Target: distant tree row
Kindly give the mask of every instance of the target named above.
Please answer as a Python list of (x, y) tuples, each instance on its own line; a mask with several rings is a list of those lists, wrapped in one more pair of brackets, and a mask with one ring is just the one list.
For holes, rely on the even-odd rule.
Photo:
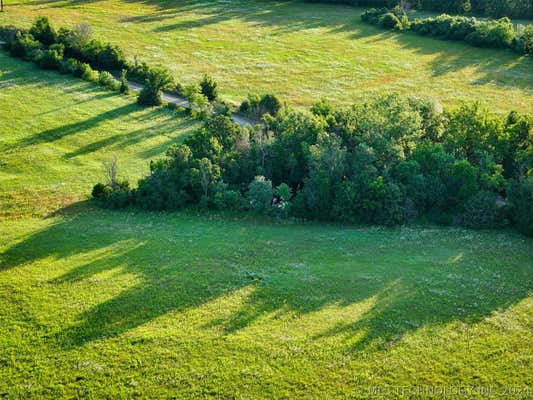
[(374, 8), (367, 10), (361, 15), (361, 19), (368, 23), (381, 26), (385, 28), (399, 31), (410, 30), (419, 34), (450, 40), (464, 41), (472, 45), (480, 47), (509, 48), (520, 54), (526, 54), (533, 53), (533, 25), (520, 26), (515, 30), (511, 21), (506, 17), (496, 20), (479, 20), (473, 17), (455, 16), (443, 14), (436, 17), (418, 18), (413, 21), (409, 19), (408, 15), (402, 7), (397, 6), (391, 9), (385, 8)]
[(407, 9), (414, 9), (443, 12), (455, 14), (472, 14), (482, 16), (492, 17), (533, 18), (533, 0), (307, 0), (308, 2), (346, 4), (361, 7), (384, 7), (391, 8), (399, 5)]

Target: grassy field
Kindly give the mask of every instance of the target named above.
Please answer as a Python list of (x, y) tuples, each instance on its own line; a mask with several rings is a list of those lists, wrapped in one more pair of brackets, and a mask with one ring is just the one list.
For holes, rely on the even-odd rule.
[(120, 175), (134, 182), (149, 172), (149, 161), (163, 154), (170, 145), (178, 142), (197, 125), (193, 120), (178, 117), (176, 113), (162, 108), (146, 109), (136, 106), (134, 97), (126, 97), (99, 89), (96, 85), (52, 72), (45, 72), (30, 64), (9, 57), (0, 51), (0, 216), (43, 215), (73, 201), (86, 198), (95, 182), (104, 180), (105, 171), (103, 163), (117, 156)]
[(223, 95), (233, 102), (241, 101), (249, 92), (273, 92), (290, 104), (301, 106), (312, 104), (322, 96), (342, 105), (378, 92), (393, 91), (439, 98), (445, 105), (455, 105), (461, 100), (478, 100), (496, 111), (533, 111), (533, 59), (507, 51), (475, 48), (465, 44), (433, 39), (410, 34), (388, 32), (362, 23), (359, 17), (362, 10), (350, 7), (307, 4), (297, 1), (199, 0), (128, 1), (114, 0), (83, 1), (79, 0), (18, 0), (7, 4), (7, 12), (0, 16), (0, 22), (28, 26), (39, 15), (49, 16), (54, 23), (71, 25), (83, 21), (89, 22), (98, 36), (122, 45), (130, 58), (136, 55), (152, 63), (168, 66), (183, 83), (200, 79), (203, 73), (210, 73), (220, 82)]
[[(389, 386), (419, 385), (493, 387), (494, 394), (531, 386), (533, 326), (533, 241), (510, 232), (479, 232), (448, 228), (421, 227), (390, 229), (283, 223), (189, 213), (144, 213), (101, 211), (83, 201), (94, 182), (102, 177), (101, 161), (117, 153), (124, 175), (133, 179), (146, 173), (148, 160), (161, 154), (170, 143), (178, 142), (196, 123), (163, 109), (139, 109), (130, 98), (102, 91), (87, 83), (37, 69), (0, 53), (0, 318), (0, 399), (59, 398), (129, 399), (133, 398), (314, 399), (369, 398), (374, 386), (389, 398), (409, 398)], [(467, 398), (486, 398), (478, 388)]]

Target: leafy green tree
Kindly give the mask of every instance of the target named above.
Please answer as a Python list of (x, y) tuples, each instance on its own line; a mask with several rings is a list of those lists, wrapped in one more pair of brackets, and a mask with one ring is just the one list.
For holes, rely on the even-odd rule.
[(29, 33), (38, 41), (44, 45), (49, 46), (55, 43), (57, 39), (57, 34), (55, 30), (51, 25), (47, 17), (42, 16), (37, 19), (30, 28)]
[(248, 196), (250, 208), (254, 211), (264, 213), (269, 211), (272, 205), (273, 193), (272, 182), (268, 180), (263, 176), (256, 176), (254, 180), (249, 184), (247, 196)]
[(211, 102), (217, 99), (218, 97), (218, 83), (211, 77), (207, 75), (204, 75), (200, 83), (201, 93)]
[(163, 68), (153, 68), (148, 72), (145, 83), (145, 87), (141, 90), (137, 101), (140, 105), (149, 106), (154, 106), (162, 104), (162, 91), (172, 85), (173, 79), (169, 71)]

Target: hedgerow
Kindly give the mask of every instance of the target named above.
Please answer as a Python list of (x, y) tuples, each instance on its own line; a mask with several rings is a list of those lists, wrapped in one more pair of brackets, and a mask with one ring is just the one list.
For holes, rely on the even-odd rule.
[(328, 3), (345, 4), (360, 7), (384, 7), (391, 8), (400, 5), (409, 9), (414, 9), (434, 11), (458, 14), (471, 13), (477, 15), (489, 17), (498, 17), (533, 18), (533, 0), (442, 0), (438, 1), (434, 0), (306, 0), (312, 3)]
[(403, 8), (398, 7), (391, 9), (383, 8), (366, 10), (360, 17), (365, 22), (394, 30), (410, 30), (419, 34), (450, 40), (463, 41), (478, 47), (508, 48), (522, 54), (527, 54), (533, 52), (533, 26), (520, 27), (515, 31), (512, 22), (506, 17), (496, 20), (479, 20), (473, 17), (455, 16), (444, 14), (435, 17), (431, 17), (410, 21)]

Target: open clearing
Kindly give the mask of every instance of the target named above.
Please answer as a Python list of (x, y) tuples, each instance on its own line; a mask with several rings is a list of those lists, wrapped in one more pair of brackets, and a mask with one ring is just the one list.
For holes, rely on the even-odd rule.
[(518, 56), (510, 51), (473, 48), (466, 44), (444, 41), (408, 34), (387, 32), (360, 22), (361, 9), (351, 7), (304, 4), (298, 1), (234, 1), (194, 0), (136, 1), (20, 0), (7, 5), (9, 11), (0, 16), (0, 22), (29, 26), (38, 15), (46, 15), (57, 25), (70, 25), (84, 21), (88, 21), (99, 37), (121, 45), (130, 57), (137, 56), (151, 63), (164, 65), (174, 72), (177, 79), (184, 83), (199, 80), (204, 73), (212, 74), (220, 83), (222, 94), (231, 101), (239, 102), (250, 92), (272, 92), (291, 105), (308, 106), (323, 96), (339, 104), (348, 104), (371, 94), (391, 91), (437, 98), (447, 106), (457, 105), (460, 100), (478, 100), (495, 111), (533, 112), (533, 61), (532, 57)]
[(198, 216), (191, 213), (139, 213), (97, 210), (82, 201), (102, 174), (101, 162), (117, 154), (123, 174), (133, 180), (147, 172), (148, 160), (161, 155), (170, 143), (179, 142), (197, 123), (164, 109), (140, 109), (133, 99), (102, 91), (93, 85), (53, 73), (47, 73), (0, 53), (0, 328), (0, 397), (15, 398), (252, 398), (368, 398), (368, 387), (378, 385), (507, 386), (524, 387), (531, 384), (533, 327), (533, 240), (508, 232), (478, 232), (452, 228), (418, 227), (393, 229), (340, 227), (332, 225), (276, 223), (245, 217)]

